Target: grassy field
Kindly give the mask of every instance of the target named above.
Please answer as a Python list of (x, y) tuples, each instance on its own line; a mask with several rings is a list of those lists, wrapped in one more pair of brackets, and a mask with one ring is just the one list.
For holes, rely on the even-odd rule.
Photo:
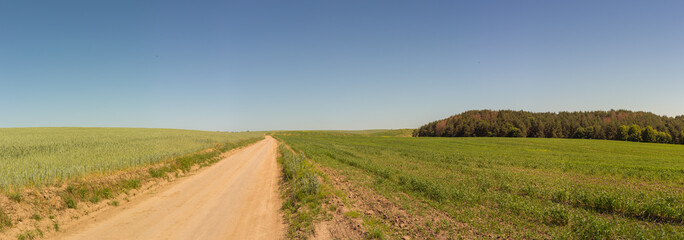
[(385, 129), (372, 129), (370, 130), (348, 130), (326, 131), (312, 131), (315, 132), (319, 132), (326, 133), (324, 132), (333, 133), (350, 134), (370, 136), (381, 137), (411, 137), (414, 129), (395, 129), (391, 130)]
[(234, 144), (252, 138), (261, 137), (262, 133), (232, 133), (163, 129), (98, 128), (9, 128), (0, 130), (0, 190), (6, 191), (27, 186), (39, 186), (52, 183), (59, 180), (72, 178), (90, 174), (104, 173), (147, 165), (183, 155), (221, 144)]
[(446, 214), (460, 224), (434, 223), (425, 215), (425, 222), (412, 223), (408, 229), (398, 228), (385, 221), (382, 230), (386, 236), (413, 235), (436, 224), (445, 224), (432, 235), (452, 237), (465, 236), (539, 239), (545, 238), (594, 239), (684, 239), (684, 146), (597, 140), (518, 138), (410, 138), (388, 137), (379, 132), (368, 134), (353, 134), (334, 132), (283, 132), (275, 135), (297, 151), (301, 151), (309, 158), (324, 167), (337, 170), (360, 186), (365, 186), (405, 207), (414, 215), (426, 214), (422, 209), (411, 209), (415, 202), (422, 202)]

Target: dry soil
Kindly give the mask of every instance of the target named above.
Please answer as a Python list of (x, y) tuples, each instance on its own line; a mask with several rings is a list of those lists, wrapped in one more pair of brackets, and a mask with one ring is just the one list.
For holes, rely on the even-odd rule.
[(162, 189), (143, 199), (128, 206), (122, 206), (113, 211), (85, 218), (53, 238), (58, 239), (279, 239), (283, 238), (285, 229), (280, 212), (281, 202), (278, 191), (279, 169), (276, 159), (277, 151), (277, 141), (268, 135), (264, 140), (250, 146), (222, 160), (210, 167), (186, 178), (179, 180), (170, 186)]

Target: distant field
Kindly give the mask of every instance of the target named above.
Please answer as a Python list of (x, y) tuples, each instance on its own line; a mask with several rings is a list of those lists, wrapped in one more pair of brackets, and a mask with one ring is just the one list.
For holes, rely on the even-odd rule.
[(247, 139), (260, 137), (263, 133), (229, 133), (183, 130), (161, 129), (96, 128), (10, 128), (0, 130), (0, 190), (6, 190), (31, 185), (39, 185), (48, 184), (60, 179), (65, 179), (90, 174), (103, 173), (145, 165), (197, 151), (219, 144), (233, 144)]
[[(344, 134), (337, 132), (286, 132), (275, 135), (293, 148), (325, 167), (338, 170), (357, 184), (369, 187), (378, 193), (408, 208), (415, 202), (425, 202), (462, 224), (432, 227), (441, 224), (430, 221), (411, 223), (409, 228), (399, 228), (385, 221), (384, 233), (393, 236), (412, 235), (426, 229), (438, 229), (436, 234), (454, 237), (467, 236), (538, 239), (544, 238), (599, 239), (684, 239), (684, 146), (599, 140), (525, 138), (420, 138), (374, 137), (370, 135), (383, 133), (361, 134)], [(424, 211), (414, 208), (410, 214), (423, 215)]]
[(373, 136), (380, 137), (378, 136), (391, 137), (411, 137), (414, 129), (370, 129), (368, 130), (339, 130), (325, 131), (321, 130), (313, 131), (302, 131), (305, 132), (332, 133), (349, 134), (355, 134), (369, 136)]

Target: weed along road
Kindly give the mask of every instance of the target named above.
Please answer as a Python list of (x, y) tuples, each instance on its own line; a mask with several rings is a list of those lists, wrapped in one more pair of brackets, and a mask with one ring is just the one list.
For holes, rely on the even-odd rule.
[(281, 239), (284, 235), (284, 228), (279, 211), (281, 205), (278, 189), (279, 171), (276, 159), (278, 143), (268, 135), (265, 139), (237, 152), (194, 175), (181, 179), (138, 202), (133, 202), (128, 206), (121, 206), (113, 212), (90, 218), (56, 236), (56, 239), (236, 239)]

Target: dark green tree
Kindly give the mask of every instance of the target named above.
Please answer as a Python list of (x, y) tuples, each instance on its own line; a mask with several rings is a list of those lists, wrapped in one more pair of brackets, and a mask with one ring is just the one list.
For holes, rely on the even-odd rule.
[(669, 133), (663, 132), (658, 131), (656, 137), (656, 141), (659, 143), (668, 143), (672, 142), (672, 137)]
[(594, 126), (590, 126), (585, 128), (585, 133), (583, 138), (588, 139), (594, 138), (595, 132), (596, 130)]
[(641, 133), (641, 129), (638, 125), (634, 124), (632, 124), (629, 129), (628, 134), (628, 139), (629, 141), (640, 142), (642, 139)]
[(522, 137), (522, 133), (521, 129), (520, 129), (516, 127), (510, 127), (508, 132), (507, 137)]
[(618, 127), (618, 129), (616, 137), (617, 139), (615, 140), (620, 140), (624, 141), (628, 140), (629, 136), (629, 127), (625, 126), (626, 125), (622, 125)]
[(575, 131), (573, 135), (573, 138), (577, 138), (580, 139), (585, 138), (586, 134), (586, 132), (585, 128), (581, 127), (578, 127)]
[(651, 126), (647, 126), (642, 132), (642, 141), (645, 142), (650, 142), (652, 143), (657, 141), (657, 133)]
[[(653, 141), (650, 130), (643, 130), (643, 127), (650, 126), (656, 134), (656, 142), (666, 142), (668, 133), (672, 139), (667, 143), (679, 143), (684, 144), (684, 115), (675, 117), (659, 116), (652, 113), (621, 110), (581, 112), (537, 113), (522, 111), (501, 110), (497, 111), (489, 110), (475, 110), (461, 113), (442, 120), (431, 122), (419, 128), (413, 135), (418, 136), (468, 137), (481, 136), (503, 137), (511, 135), (518, 135), (516, 131), (511, 131), (513, 126), (520, 130), (520, 137), (586, 138), (643, 141)], [(630, 125), (637, 125), (640, 129), (638, 137), (634, 134), (629, 135)], [(659, 130), (663, 130), (664, 134), (659, 134)]]

